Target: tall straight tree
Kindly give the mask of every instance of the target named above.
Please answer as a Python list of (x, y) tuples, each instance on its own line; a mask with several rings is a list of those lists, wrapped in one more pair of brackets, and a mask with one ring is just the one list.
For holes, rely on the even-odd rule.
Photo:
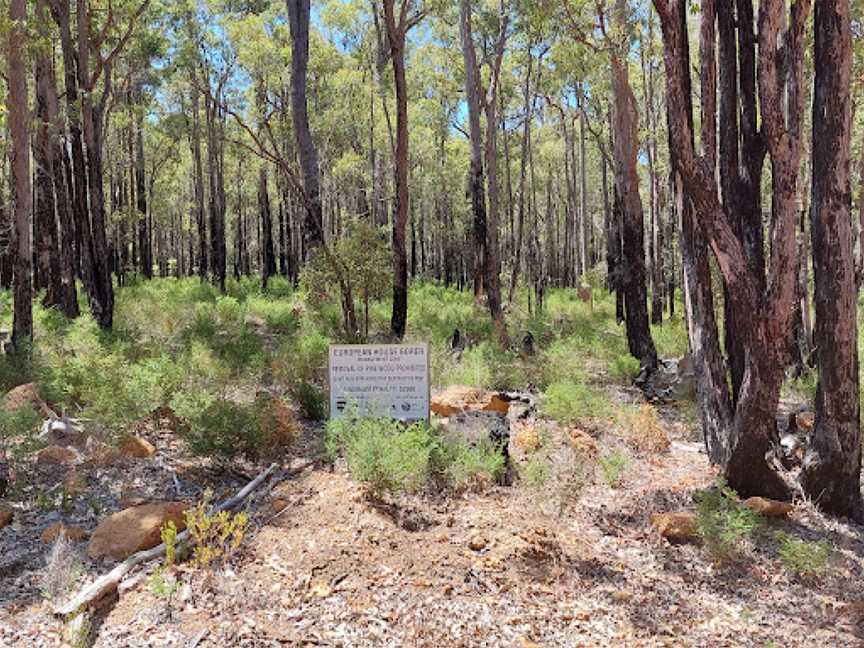
[[(36, 81), (37, 103), (41, 111), (39, 128), (45, 128), (45, 150), (38, 154), (34, 151), (34, 158), (41, 156), (44, 165), (51, 177), (51, 189), (54, 193), (53, 200), (54, 209), (51, 217), (56, 237), (56, 249), (52, 252), (58, 261), (51, 267), (59, 271), (58, 293), (48, 303), (59, 308), (67, 317), (74, 318), (80, 315), (75, 282), (74, 262), (75, 250), (75, 233), (72, 210), (64, 168), (66, 150), (63, 138), (63, 123), (59, 115), (56, 74), (47, 51), (40, 47), (36, 65)], [(50, 11), (48, 0), (38, 0), (36, 7), (37, 24), (42, 38), (47, 38), (50, 31), (49, 18)], [(44, 191), (48, 191), (47, 182)]]
[(406, 38), (408, 31), (422, 19), (423, 13), (414, 13), (414, 0), (400, 0), (397, 16), (396, 0), (382, 0), (389, 54), (393, 68), (396, 94), (397, 114), (394, 169), (396, 192), (392, 240), (393, 244), (394, 266), (393, 299), (391, 321), (391, 334), (396, 339), (401, 339), (405, 333), (408, 303), (408, 270), (406, 240), (406, 229), (409, 207), (408, 180), (409, 171), (408, 92), (405, 67)]
[(815, 9), (815, 74), (812, 124), (813, 168), (811, 223), (814, 268), (818, 380), (815, 423), (804, 462), (801, 479), (804, 490), (822, 510), (864, 522), (864, 504), (860, 493), (861, 453), (857, 316), (857, 291), (853, 250), (850, 162), (851, 120), (850, 82), (852, 63), (850, 0), (818, 0)]
[(624, 39), (613, 48), (611, 58), (612, 93), (613, 97), (612, 112), (614, 134), (613, 149), (615, 180), (622, 211), (623, 271), (621, 276), (625, 301), (625, 322), (630, 353), (650, 372), (657, 367), (657, 352), (650, 332), (647, 305), (646, 271), (644, 241), (644, 215), (639, 189), (639, 181), (637, 165), (638, 145), (638, 118), (636, 101), (629, 79), (627, 55), (629, 48), (629, 32), (626, 0), (616, 0), (615, 26)]
[(27, 351), (33, 336), (32, 298), (32, 252), (31, 222), (32, 204), (30, 172), (28, 91), (25, 60), (27, 36), (27, 0), (9, 0), (9, 32), (6, 46), (8, 98), (8, 121), (12, 144), (11, 155), (14, 197), (14, 269), (13, 273), (14, 309), (12, 344), (16, 351)]
[(305, 211), (305, 220), (303, 228), (304, 246), (303, 257), (308, 258), (309, 254), (324, 243), (323, 213), (321, 197), (317, 149), (313, 140), (309, 124), (306, 87), (309, 55), (309, 38), (310, 0), (286, 0), (292, 44), (291, 103), (295, 139), (303, 177), (303, 195)]
[[(501, 66), (505, 49), (509, 19), (505, 11), (503, 0), (499, 3), (498, 34), (493, 48), (489, 88), (484, 90), (473, 39), (471, 0), (462, 0), (460, 6), (460, 31), (465, 69), (465, 87), (468, 110), (469, 134), (471, 153), (469, 176), (469, 190), (471, 195), (475, 246), (474, 254), (480, 266), (479, 280), (481, 277), (498, 342), (505, 348), (510, 344), (503, 312), (500, 288), (500, 260), (498, 227), (497, 134), (498, 126), (497, 103)], [(486, 114), (485, 148), (481, 128), (481, 108)], [(484, 161), (486, 166), (485, 178), (488, 186), (484, 191)]]

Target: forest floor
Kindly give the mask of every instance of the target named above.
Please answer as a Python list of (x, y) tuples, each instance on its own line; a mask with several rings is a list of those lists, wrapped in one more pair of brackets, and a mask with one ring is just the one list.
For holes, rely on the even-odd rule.
[[(861, 528), (825, 518), (806, 505), (762, 530), (733, 563), (718, 567), (697, 545), (669, 545), (650, 524), (652, 513), (693, 509), (692, 493), (716, 478), (699, 443), (673, 413), (661, 420), (672, 441), (667, 451), (632, 457), (614, 489), (602, 481), (587, 485), (576, 499), (565, 476), (572, 449), (571, 431), (555, 424), (544, 427), (544, 445), (558, 471), (540, 487), (498, 487), (457, 497), (440, 494), (404, 495), (386, 505), (370, 501), (341, 464), (331, 468), (318, 462), (322, 427), (310, 425), (283, 464), (289, 469), (277, 485), (253, 503), (251, 528), (239, 552), (221, 569), (203, 572), (181, 567), (177, 579), (183, 585), (170, 602), (147, 587), (154, 564), (128, 577), (117, 600), (92, 628), (95, 646), (513, 646), (519, 648), (570, 646), (860, 646), (864, 640), (864, 539)], [(94, 507), (109, 512), (130, 501), (195, 499), (206, 486), (219, 498), (234, 491), (264, 466), (239, 462), (231, 468), (189, 455), (157, 418), (139, 430), (158, 450), (152, 458), (120, 459), (110, 465), (76, 469), (86, 486), (74, 505), (61, 512), (33, 507), (0, 535), (0, 646), (62, 646), (64, 626), (53, 618), (43, 592), (46, 547), (39, 535), (52, 521), (88, 527)], [(831, 567), (817, 578), (804, 579), (786, 574), (777, 556), (777, 531), (805, 538), (829, 538), (834, 548)], [(57, 470), (36, 469), (34, 492), (47, 492), (64, 478)], [(106, 565), (80, 556), (80, 583), (107, 571)], [(623, 442), (613, 434), (599, 434), (597, 452), (616, 452)]]
[[(101, 518), (139, 502), (198, 501), (208, 488), (216, 501), (229, 497), (270, 463), (195, 455), (165, 408), (142, 418), (127, 431), (151, 443), (156, 453), (139, 459), (105, 451), (103, 443), (82, 443), (74, 462), (41, 465), (31, 453), (15, 465), (28, 478), (9, 500), (15, 514), (12, 523), (0, 530), (0, 647), (91, 645), (102, 647), (185, 646), (505, 647), (528, 648), (615, 646), (793, 647), (864, 646), (864, 528), (820, 515), (808, 502), (798, 502), (788, 518), (766, 520), (737, 547), (733, 557), (721, 563), (699, 542), (671, 545), (651, 523), (655, 513), (697, 510), (693, 494), (716, 483), (687, 404), (667, 403), (648, 408), (640, 391), (607, 375), (608, 365), (589, 358), (579, 369), (595, 391), (576, 404), (604, 412), (587, 418), (568, 417), (561, 403), (573, 384), (545, 386), (547, 404), (520, 420), (512, 410), (510, 448), (517, 478), (511, 486), (495, 485), (461, 493), (432, 487), (373, 500), (342, 459), (332, 463), (323, 458), (324, 425), (305, 419), (299, 439), (279, 459), (278, 477), (246, 502), (251, 521), (242, 543), (225, 563), (203, 570), (185, 562), (171, 569), (177, 586), (167, 595), (157, 587), (160, 565), (151, 562), (133, 570), (89, 628), (89, 643), (72, 636), (52, 612), (57, 603), (112, 567), (113, 561), (88, 557), (86, 540)], [(781, 557), (782, 538), (830, 542), (830, 561), (809, 576), (796, 575)], [(42, 534), (57, 522), (84, 532), (59, 555)], [(571, 372), (574, 359), (550, 342), (537, 364), (556, 358)], [(643, 413), (647, 420), (629, 430), (617, 418), (621, 412)], [(482, 374), (481, 368), (470, 366), (460, 375)]]

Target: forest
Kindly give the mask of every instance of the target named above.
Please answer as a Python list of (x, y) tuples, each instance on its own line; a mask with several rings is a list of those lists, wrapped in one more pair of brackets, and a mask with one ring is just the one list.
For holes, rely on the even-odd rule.
[[(859, 321), (864, 309), (864, 1), (841, 0), (0, 0), (0, 646), (687, 646), (860, 646), (864, 639), (864, 528)], [(401, 344), (425, 354), (430, 416), (421, 420), (333, 405), (333, 349)]]

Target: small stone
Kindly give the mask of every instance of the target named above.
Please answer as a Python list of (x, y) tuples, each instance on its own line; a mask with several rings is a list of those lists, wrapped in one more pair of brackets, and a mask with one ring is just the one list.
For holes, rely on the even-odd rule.
[(744, 505), (757, 514), (766, 517), (785, 517), (794, 509), (794, 505), (790, 503), (773, 500), (756, 496), (744, 500)]
[(37, 455), (37, 465), (51, 465), (70, 464), (76, 461), (79, 455), (73, 448), (52, 445), (40, 450)]
[(332, 594), (332, 588), (328, 584), (322, 581), (315, 581), (310, 588), (310, 595), (320, 598), (326, 598)]
[(632, 593), (622, 590), (612, 592), (612, 599), (617, 602), (627, 602), (631, 600), (633, 596)]
[(535, 642), (523, 636), (524, 637), (520, 637), (519, 642), (521, 648), (543, 648), (542, 645)]
[(149, 458), (155, 454), (155, 448), (148, 440), (135, 436), (128, 436), (119, 447), (119, 451), (121, 456), (129, 458)]
[(278, 497), (273, 499), (270, 503), (270, 511), (272, 515), (276, 515), (280, 513), (290, 504), (289, 500), (284, 498)]
[(652, 516), (652, 523), (662, 536), (667, 539), (670, 543), (677, 544), (692, 542), (698, 540), (698, 534), (695, 514), (687, 512), (678, 512), (676, 513), (663, 513)]
[(61, 534), (73, 542), (79, 542), (87, 538), (88, 534), (86, 530), (73, 526), (68, 527), (62, 522), (55, 522), (47, 527), (43, 532), (40, 539), (47, 544), (54, 543)]
[(12, 521), (14, 517), (14, 509), (6, 504), (0, 504), (0, 529), (1, 529), (9, 525)]
[(472, 536), (469, 541), (469, 548), (474, 551), (480, 551), (484, 549), (488, 544), (488, 540), (482, 535), (478, 533)]

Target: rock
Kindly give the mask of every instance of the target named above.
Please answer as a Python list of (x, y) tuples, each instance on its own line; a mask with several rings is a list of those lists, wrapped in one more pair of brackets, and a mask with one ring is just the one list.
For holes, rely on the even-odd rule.
[(150, 442), (143, 438), (135, 436), (127, 436), (118, 448), (121, 456), (129, 458), (149, 458), (155, 454), (155, 448)]
[(16, 411), (28, 406), (33, 408), (34, 410), (47, 416), (56, 418), (56, 414), (49, 408), (39, 395), (34, 383), (28, 383), (14, 388), (5, 395), (2, 406), (3, 411), (10, 412)]
[(84, 440), (84, 434), (80, 424), (76, 421), (69, 419), (48, 418), (43, 424), (41, 433), (42, 439), (54, 445), (67, 446), (71, 445), (80, 446)]
[(675, 513), (665, 513), (655, 514), (651, 519), (652, 523), (662, 536), (667, 539), (670, 543), (677, 544), (692, 542), (698, 540), (698, 534), (695, 514), (687, 512), (679, 512)]
[(277, 515), (290, 505), (290, 501), (284, 498), (277, 497), (270, 501), (269, 507), (271, 515)]
[(433, 396), (431, 402), (431, 410), (440, 417), (449, 417), (461, 412), (472, 411), (478, 411), (497, 412), (506, 415), (509, 409), (509, 402), (503, 398), (497, 393), (471, 387), (457, 385), (449, 387)]
[(62, 522), (58, 521), (48, 526), (43, 532), (40, 539), (47, 544), (53, 544), (62, 533), (68, 539), (74, 542), (79, 542), (87, 538), (88, 534), (86, 530), (72, 526), (68, 527)]
[(106, 557), (121, 560), (139, 551), (152, 548), (161, 543), (161, 529), (169, 521), (173, 521), (179, 531), (186, 527), (184, 514), (189, 505), (180, 502), (167, 502), (163, 503), (146, 504), (125, 509), (102, 520), (94, 531), (87, 549), (88, 555), (93, 558)]
[(12, 521), (14, 517), (14, 509), (6, 504), (0, 504), (0, 529), (1, 529), (9, 525)]
[(787, 502), (783, 502), (755, 496), (747, 499), (743, 502), (750, 510), (759, 515), (766, 517), (785, 517), (794, 509), (794, 505)]
[(488, 545), (488, 541), (482, 534), (476, 533), (469, 539), (469, 548), (474, 551), (481, 551)]
[(629, 601), (633, 598), (633, 594), (627, 591), (623, 590), (620, 590), (612, 592), (611, 596), (614, 601), (624, 603)]
[(42, 449), (38, 452), (36, 461), (37, 465), (57, 465), (74, 463), (78, 459), (79, 455), (75, 450), (69, 447), (65, 447), (56, 445), (52, 445)]
[(544, 648), (541, 644), (535, 642), (523, 636), (524, 637), (520, 637), (519, 642), (521, 648)]

